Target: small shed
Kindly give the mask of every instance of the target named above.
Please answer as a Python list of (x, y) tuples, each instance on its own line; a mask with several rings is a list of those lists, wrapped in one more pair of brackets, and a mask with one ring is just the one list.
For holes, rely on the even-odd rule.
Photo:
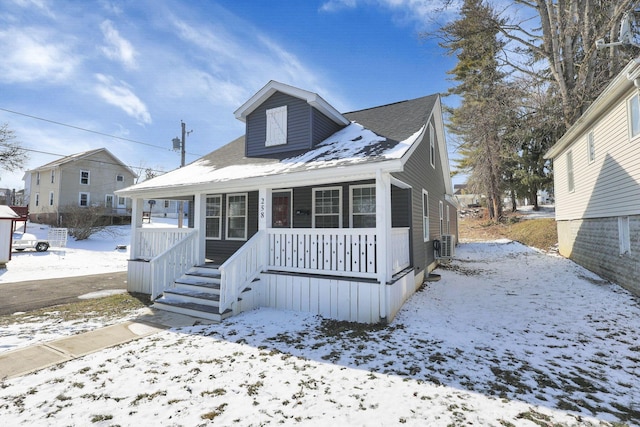
[(0, 268), (5, 268), (7, 263), (11, 258), (11, 249), (13, 233), (13, 226), (14, 220), (21, 217), (17, 213), (8, 206), (4, 205), (0, 205)]

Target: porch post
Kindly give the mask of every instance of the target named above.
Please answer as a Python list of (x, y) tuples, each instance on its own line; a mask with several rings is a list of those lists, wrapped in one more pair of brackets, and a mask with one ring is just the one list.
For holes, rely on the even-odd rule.
[(143, 204), (144, 200), (141, 198), (133, 198), (131, 206), (131, 230), (130, 253), (130, 258), (133, 259), (137, 258), (138, 250), (137, 246), (136, 231), (137, 229), (142, 227), (142, 220)]
[(205, 231), (206, 211), (205, 213), (206, 205), (206, 195), (201, 193), (194, 195), (194, 227), (197, 231), (197, 259), (199, 264), (204, 264), (206, 256), (206, 244)]
[(377, 169), (376, 176), (376, 223), (377, 245), (377, 261), (378, 279), (380, 283), (380, 317), (386, 317), (386, 295), (385, 286), (391, 279), (392, 267), (392, 252), (390, 249), (392, 240), (391, 235), (391, 182), (390, 175)]
[(272, 193), (271, 189), (267, 188), (259, 188), (258, 207), (258, 229), (259, 231), (268, 229), (272, 222), (271, 193)]

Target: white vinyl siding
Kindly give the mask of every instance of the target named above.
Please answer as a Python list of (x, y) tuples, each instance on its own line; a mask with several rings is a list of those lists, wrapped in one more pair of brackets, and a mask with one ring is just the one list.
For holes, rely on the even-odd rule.
[[(634, 90), (619, 100), (607, 113), (602, 115), (589, 129), (575, 138), (572, 145), (554, 159), (554, 165), (556, 209), (556, 220), (564, 220), (587, 218), (618, 217), (640, 214), (640, 147), (640, 136), (630, 142), (629, 100), (636, 97)], [(594, 132), (596, 147), (594, 164), (589, 165), (584, 146), (588, 132)], [(573, 150), (573, 171), (575, 192), (568, 189), (566, 153), (576, 147), (579, 151)]]
[(207, 196), (206, 201), (205, 218), (206, 216), (206, 230), (205, 235), (207, 239), (212, 239), (219, 240), (221, 237), (222, 213), (222, 196), (218, 195)]
[(429, 218), (429, 199), (428, 192), (423, 189), (422, 192), (422, 202), (423, 218), (423, 238), (424, 242), (430, 241)]
[(266, 138), (265, 145), (270, 146), (283, 145), (287, 143), (287, 106), (283, 106), (267, 110), (266, 111)]
[(246, 192), (241, 194), (229, 194), (227, 197), (227, 205), (226, 240), (247, 240), (247, 196)]
[(313, 192), (312, 211), (313, 215), (312, 220), (312, 226), (315, 228), (342, 228), (342, 187), (326, 187), (324, 188), (314, 188)]
[(375, 185), (350, 186), (350, 205), (351, 209), (350, 216), (350, 228), (372, 228), (376, 226), (376, 198)]
[(587, 150), (588, 160), (589, 164), (590, 164), (594, 163), (595, 159), (595, 144), (594, 135), (593, 131), (592, 131), (588, 133), (587, 138)]

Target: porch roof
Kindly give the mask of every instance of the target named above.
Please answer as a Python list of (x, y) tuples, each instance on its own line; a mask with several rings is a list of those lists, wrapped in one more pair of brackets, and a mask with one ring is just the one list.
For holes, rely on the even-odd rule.
[(377, 169), (393, 172), (401, 171), (405, 158), (414, 144), (420, 141), (439, 95), (432, 95), (417, 99), (343, 114), (353, 122), (310, 150), (294, 153), (287, 153), (278, 158), (245, 157), (245, 136), (237, 139), (184, 167), (116, 192), (120, 196), (137, 197), (157, 196), (161, 192), (179, 195), (201, 191), (235, 191), (261, 185), (276, 187), (290, 186), (292, 182), (303, 185), (303, 181), (317, 183), (334, 181), (338, 178), (343, 179), (374, 177)]

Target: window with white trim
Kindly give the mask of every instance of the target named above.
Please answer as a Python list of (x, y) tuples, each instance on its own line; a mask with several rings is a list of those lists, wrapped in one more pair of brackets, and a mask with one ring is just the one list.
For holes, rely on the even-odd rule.
[(40, 172), (36, 172), (36, 185), (40, 185)]
[(270, 146), (283, 145), (287, 143), (287, 105), (266, 110), (266, 138), (265, 145)]
[(631, 247), (630, 243), (631, 241), (630, 237), (629, 218), (628, 216), (624, 217), (618, 217), (619, 245), (620, 255), (629, 254)]
[(227, 209), (226, 236), (227, 240), (247, 240), (247, 196), (246, 192), (241, 194), (229, 194), (227, 197)]
[(53, 184), (55, 180), (55, 170), (52, 169), (51, 172), (51, 183)]
[(119, 182), (124, 182), (124, 176), (119, 174), (116, 177), (116, 181)]
[(566, 156), (567, 178), (567, 187), (569, 192), (574, 192), (575, 188), (574, 183), (574, 177), (573, 164), (572, 151), (568, 151)]
[(50, 191), (49, 196), (49, 206), (53, 206), (54, 204), (54, 192), (52, 191)]
[(313, 188), (313, 205), (312, 209), (313, 215), (312, 219), (314, 228), (341, 228), (342, 224), (342, 187), (328, 187), (324, 188)]
[(108, 209), (112, 209), (113, 207), (114, 201), (114, 197), (112, 194), (108, 194), (106, 195), (105, 196), (105, 207)]
[(441, 201), (439, 201), (439, 221), (440, 235), (441, 237), (444, 233), (444, 211), (443, 202)]
[(595, 144), (594, 135), (593, 131), (592, 131), (588, 133), (587, 138), (588, 161), (591, 165), (595, 160)]
[(433, 168), (435, 168), (435, 133), (433, 125), (429, 122), (429, 137), (430, 141), (429, 142), (430, 146), (429, 151), (430, 163)]
[(126, 207), (126, 200), (124, 197), (118, 196), (117, 201), (117, 206), (118, 208), (122, 208)]
[(90, 172), (86, 170), (81, 170), (80, 173), (80, 184), (87, 185), (91, 184), (90, 183)]
[(80, 192), (79, 195), (79, 206), (85, 207), (89, 206), (90, 198), (90, 197), (89, 193), (85, 192)]
[(35, 196), (35, 206), (39, 206), (39, 193), (36, 193)]
[(219, 240), (221, 238), (222, 204), (222, 195), (212, 195), (206, 197), (205, 216), (205, 237), (209, 239), (215, 239)]
[(430, 241), (429, 218), (429, 199), (428, 192), (423, 189), (422, 192), (422, 199), (423, 221), (423, 238), (424, 242)]
[(376, 226), (376, 198), (375, 185), (358, 185), (350, 187), (351, 210), (350, 221), (350, 228), (370, 228)]
[(640, 134), (640, 99), (638, 94), (636, 94), (628, 100), (628, 112), (629, 126), (630, 138), (634, 138)]

